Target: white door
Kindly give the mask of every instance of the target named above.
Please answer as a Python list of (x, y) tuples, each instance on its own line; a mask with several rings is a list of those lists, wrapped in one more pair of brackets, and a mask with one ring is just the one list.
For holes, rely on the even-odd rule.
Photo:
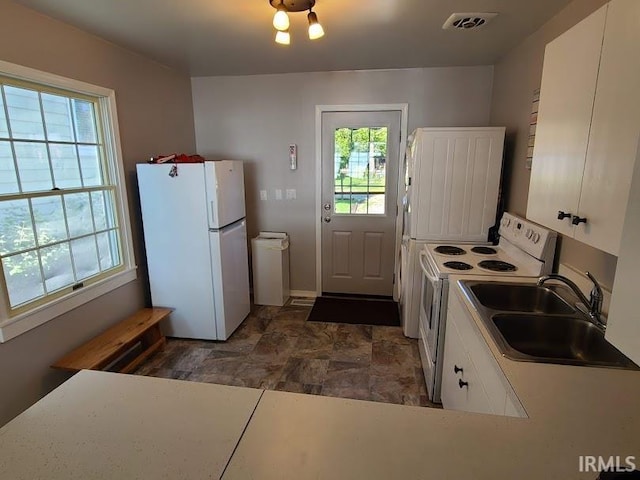
[(401, 111), (370, 111), (366, 112), (323, 112), (322, 120), (322, 291), (329, 293), (345, 293), (388, 296), (393, 295), (393, 282), (396, 214), (397, 210), (397, 184), (400, 138)]
[(227, 340), (250, 312), (249, 281), (246, 222), (242, 220), (223, 229), (210, 232), (210, 242), (213, 279), (213, 289), (215, 297), (216, 329), (218, 340)]
[(245, 217), (245, 207), (244, 184), (243, 165), (242, 161), (222, 160), (224, 161), (211, 161), (205, 162), (205, 169), (210, 228), (215, 229), (221, 228)]

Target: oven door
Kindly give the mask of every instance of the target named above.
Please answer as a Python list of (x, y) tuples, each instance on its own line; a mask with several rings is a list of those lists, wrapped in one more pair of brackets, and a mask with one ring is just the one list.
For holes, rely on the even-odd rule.
[(440, 324), (441, 310), (444, 280), (438, 277), (434, 269), (429, 262), (425, 251), (420, 251), (420, 264), (422, 271), (422, 279), (420, 303), (420, 323), (424, 333), (426, 345), (429, 351), (429, 355), (434, 363), (438, 362), (437, 355), (438, 333)]

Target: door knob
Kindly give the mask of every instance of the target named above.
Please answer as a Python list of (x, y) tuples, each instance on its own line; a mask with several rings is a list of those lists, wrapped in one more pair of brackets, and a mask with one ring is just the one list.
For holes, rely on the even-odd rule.
[(562, 220), (565, 218), (571, 217), (572, 215), (563, 211), (558, 211), (558, 215), (557, 216), (558, 220)]
[(572, 224), (577, 226), (578, 225), (581, 223), (587, 223), (587, 219), (583, 217), (580, 217), (576, 215), (574, 215), (572, 219)]
[(329, 216), (325, 216), (323, 219), (325, 223), (327, 223), (331, 222), (331, 217)]
[(323, 209), (326, 211), (329, 211), (331, 209), (331, 205), (330, 203), (326, 203), (323, 205)]

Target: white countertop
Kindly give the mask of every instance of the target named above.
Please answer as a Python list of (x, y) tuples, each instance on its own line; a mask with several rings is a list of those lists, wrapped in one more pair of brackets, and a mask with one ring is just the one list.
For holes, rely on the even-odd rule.
[(202, 479), (219, 479), (262, 393), (258, 390), (93, 371), (81, 371), (29, 409), (0, 429), (0, 480), (32, 480), (40, 478), (65, 480)]
[[(579, 455), (634, 456), (640, 469), (640, 372), (635, 371), (517, 362), (502, 357), (476, 314), (473, 318), (530, 418), (505, 417), (272, 391), (268, 391), (96, 372), (81, 372), (0, 430), (0, 479), (37, 478), (84, 479), (105, 478), (186, 478), (193, 479), (210, 478), (253, 479), (501, 479), (596, 479), (596, 472), (579, 473)], [(452, 277), (450, 294), (458, 294)]]
[[(224, 475), (224, 479), (282, 479), (415, 479), (536, 479), (596, 479), (597, 473), (579, 473), (579, 455), (621, 456), (634, 455), (640, 469), (640, 372), (609, 369), (517, 362), (502, 357), (476, 315), (474, 319), (528, 414), (528, 419), (487, 415), (266, 391)], [(491, 278), (491, 280), (524, 281), (520, 278)], [(453, 277), (449, 294), (457, 294)], [(464, 279), (471, 280), (476, 278), (465, 274)]]

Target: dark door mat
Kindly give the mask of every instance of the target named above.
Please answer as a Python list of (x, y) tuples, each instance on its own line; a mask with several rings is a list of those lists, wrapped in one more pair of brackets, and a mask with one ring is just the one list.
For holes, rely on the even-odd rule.
[(400, 326), (400, 322), (397, 303), (392, 300), (341, 298), (322, 296), (316, 298), (314, 305), (306, 321), (355, 324), (387, 326)]

